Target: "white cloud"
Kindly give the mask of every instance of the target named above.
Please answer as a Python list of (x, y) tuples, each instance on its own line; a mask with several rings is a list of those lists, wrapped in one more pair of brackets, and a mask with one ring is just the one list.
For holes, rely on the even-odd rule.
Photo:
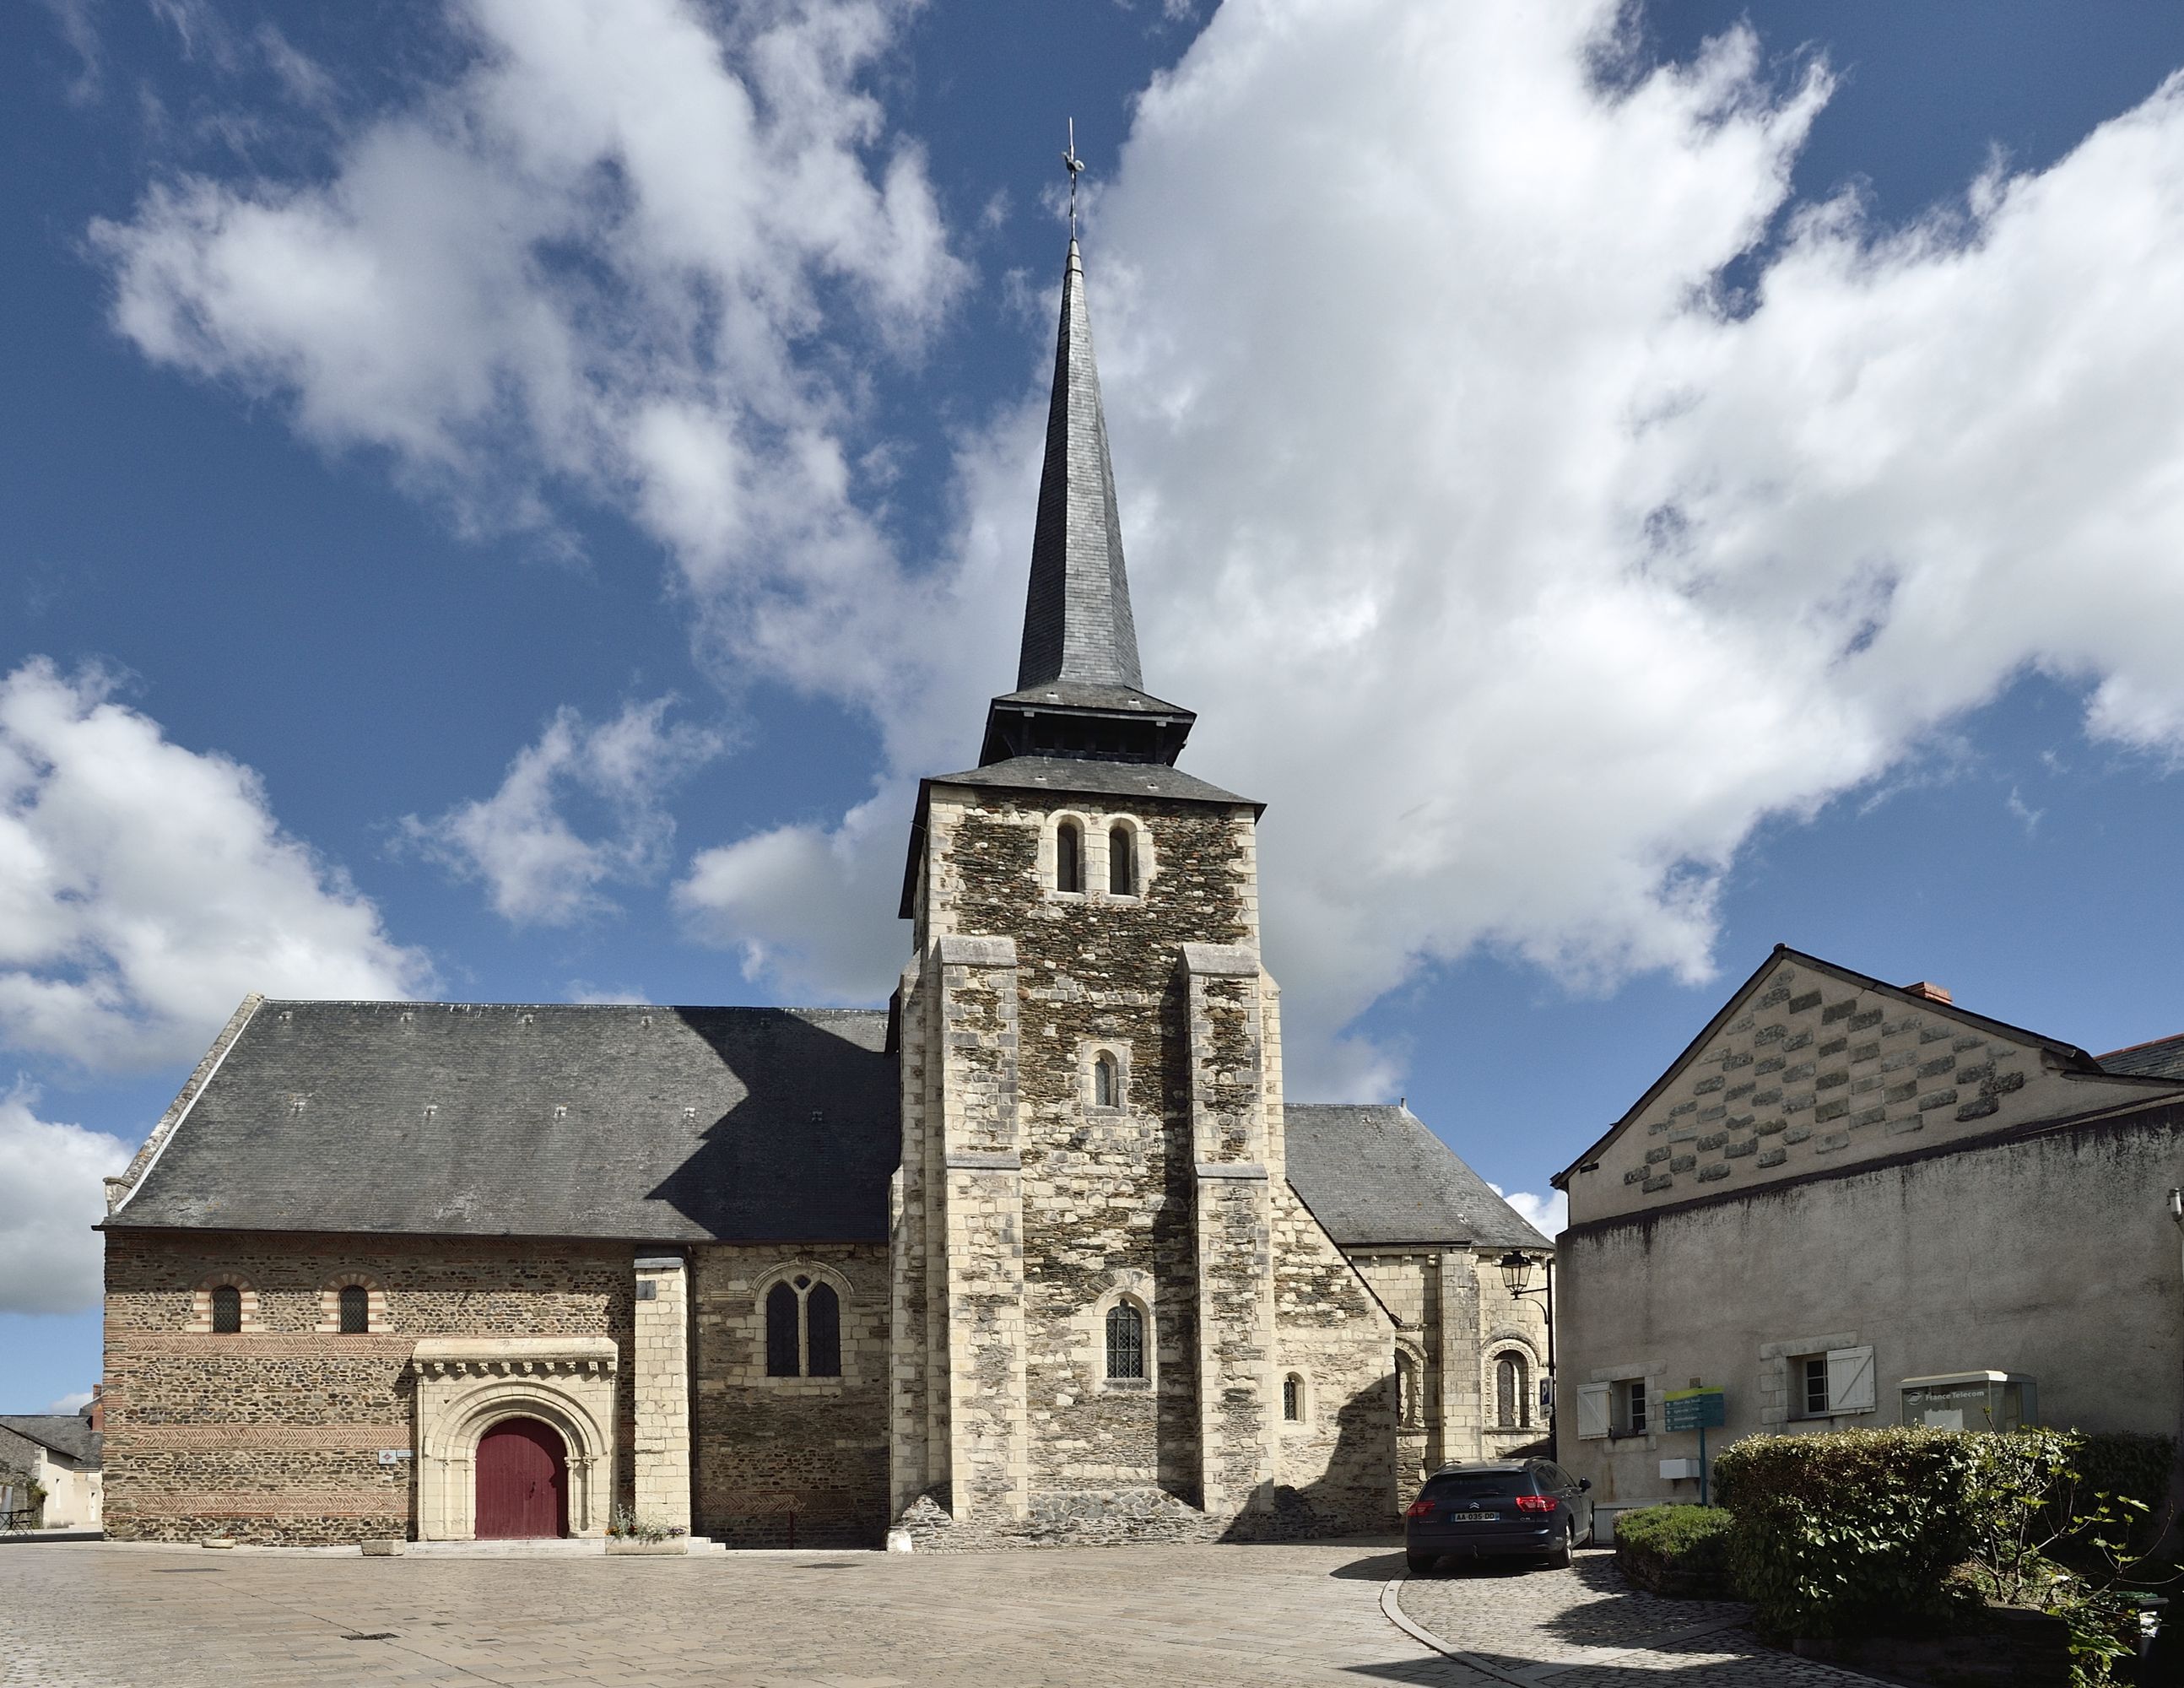
[(48, 1404), (46, 1411), (50, 1414), (66, 1415), (77, 1413), (93, 1399), (91, 1390), (84, 1390), (68, 1394)]
[[(515, 924), (566, 925), (614, 908), (599, 889), (608, 883), (644, 883), (666, 871), (676, 827), (663, 799), (667, 790), (726, 748), (721, 734), (689, 724), (662, 725), (671, 696), (629, 704), (615, 720), (593, 727), (571, 707), (557, 710), (537, 742), (519, 753), (493, 796), (458, 805), (429, 822), (405, 816), (402, 835), (461, 877), (482, 880), (495, 912)], [(587, 801), (599, 822), (591, 837), (582, 834), (564, 813), (572, 801)]]
[(389, 939), (376, 909), (342, 874), (279, 827), (257, 774), (217, 753), (197, 753), (166, 741), (157, 721), (114, 700), (112, 679), (92, 670), (66, 677), (40, 658), (0, 679), (0, 1045), (104, 1068), (194, 1057), (245, 993), (368, 998), (412, 995), (431, 981), (425, 956)]
[(1544, 1196), (1528, 1192), (1506, 1193), (1500, 1185), (1489, 1184), (1490, 1188), (1529, 1223), (1552, 1240), (1568, 1226), (1568, 1198), (1561, 1190), (1550, 1189)]
[(95, 1226), (106, 1214), (103, 1178), (120, 1174), (131, 1152), (114, 1138), (71, 1124), (46, 1122), (32, 1112), (37, 1093), (21, 1086), (0, 1096), (0, 1313), (71, 1314), (98, 1306), (102, 1291), (102, 1250)]
[[(2030, 668), (2084, 685), (2088, 733), (2166, 757), (2184, 748), (2184, 84), (2174, 80), (2048, 170), (1968, 182), (1964, 202), (1901, 228), (1875, 227), (1854, 200), (1790, 207), (1789, 170), (1830, 89), (1819, 70), (1780, 85), (1748, 30), (1680, 67), (1637, 64), (1618, 0), (1554, 7), (1230, 0), (1139, 103), (1119, 168), (1088, 200), (1087, 254), (1150, 685), (1201, 711), (1191, 769), (1272, 803), (1262, 837), (1268, 959), (1286, 985), (1290, 1068), (1302, 1094), (1383, 1088), (1387, 1057), (1336, 1034), (1414, 970), (1488, 945), (1590, 989), (1646, 969), (1708, 974), (1721, 881), (1755, 824), (1870, 786)], [(915, 345), (957, 281), (914, 148), (872, 175), (859, 161), (886, 133), (858, 79), (887, 45), (888, 13), (814, 4), (721, 46), (665, 1), (607, 10), (480, 3), (475, 65), (409, 112), (356, 132), (326, 184), (170, 185), (98, 236), (116, 268), (119, 321), (156, 359), (286, 395), (313, 437), (379, 444), (475, 519), (532, 519), (556, 480), (622, 503), (677, 554), (705, 639), (754, 673), (871, 710), (885, 736), (874, 795), (838, 828), (788, 826), (701, 855), (678, 894), (705, 932), (775, 978), (837, 995), (883, 992), (911, 781), (970, 754), (984, 695), (1006, 683), (1031, 521), (1040, 387), (961, 448), (957, 543), (936, 567), (890, 555), (873, 518), (850, 365), (870, 345)], [(1723, 297), (1724, 268), (1756, 251), (1742, 298)], [(591, 260), (565, 270), (541, 257), (560, 242)]]
[[(448, 498), (467, 525), (548, 525), (555, 488), (621, 504), (677, 553), (691, 579), (744, 603), (836, 594), (838, 572), (878, 547), (855, 500), (842, 436), (862, 400), (855, 356), (913, 352), (961, 285), (916, 148), (885, 137), (879, 106), (856, 85), (905, 8), (878, 0), (819, 0), (744, 8), (725, 21), (687, 0), (448, 0), (448, 23), (471, 54), (465, 68), (401, 109), (337, 132), (337, 165), (326, 181), (231, 182), (185, 175), (153, 187), (131, 217), (91, 229), (115, 282), (114, 323), (153, 360), (284, 398), (304, 434), (332, 448), (382, 448), (409, 482)], [(313, 70), (259, 42), (291, 87)]]

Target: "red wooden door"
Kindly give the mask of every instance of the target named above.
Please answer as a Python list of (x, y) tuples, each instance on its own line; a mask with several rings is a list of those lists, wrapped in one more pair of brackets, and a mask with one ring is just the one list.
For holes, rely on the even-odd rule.
[(534, 1418), (515, 1418), (494, 1424), (479, 1441), (476, 1463), (476, 1537), (482, 1540), (559, 1536), (566, 1533), (566, 1462), (561, 1439), (552, 1429)]

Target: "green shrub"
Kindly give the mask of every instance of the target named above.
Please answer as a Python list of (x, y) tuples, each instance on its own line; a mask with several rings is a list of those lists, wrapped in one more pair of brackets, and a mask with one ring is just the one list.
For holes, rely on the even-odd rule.
[(1715, 1494), (1733, 1515), (1727, 1552), (1732, 1576), (1770, 1632), (1803, 1636), (1834, 1636), (1860, 1627), (1947, 1615), (1958, 1597), (1947, 1574), (1969, 1554), (1974, 1539), (1967, 1504), (1975, 1459), (1970, 1436), (1908, 1427), (1747, 1438), (1724, 1451), (1714, 1466)]
[(1727, 1546), (1733, 1516), (1722, 1507), (1670, 1504), (1641, 1508), (1619, 1513), (1615, 1521), (1616, 1544), (1650, 1556), (1674, 1571), (1714, 1575), (1727, 1571)]
[(2130, 1532), (2131, 1552), (2141, 1557), (2150, 1552), (2169, 1522), (2170, 1477), (2176, 1457), (2176, 1440), (2165, 1435), (2112, 1432), (2084, 1435), (2076, 1453), (2075, 1468), (2080, 1475), (2076, 1486), (2079, 1496), (2105, 1495), (2145, 1507)]

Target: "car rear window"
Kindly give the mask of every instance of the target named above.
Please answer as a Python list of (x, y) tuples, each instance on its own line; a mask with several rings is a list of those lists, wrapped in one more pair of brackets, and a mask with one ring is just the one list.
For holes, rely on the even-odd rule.
[(1510, 1496), (1534, 1492), (1529, 1475), (1521, 1471), (1440, 1474), (1428, 1480), (1424, 1494), (1437, 1500), (1462, 1497)]

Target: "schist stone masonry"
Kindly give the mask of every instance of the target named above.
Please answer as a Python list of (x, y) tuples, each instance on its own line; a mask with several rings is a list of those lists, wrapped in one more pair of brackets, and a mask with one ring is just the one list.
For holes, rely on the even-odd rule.
[(1070, 248), (1017, 688), (991, 704), (979, 766), (922, 785), (900, 910), (914, 931), (911, 957), (884, 1011), (245, 1000), (111, 1192), (107, 1229), (106, 1524), (116, 1538), (325, 1541), (603, 1534), (617, 1513), (740, 1544), (893, 1541), (921, 1551), (1080, 1541), (1268, 1538), (1384, 1525), (1421, 1467), (1522, 1447), (1540, 1438), (1540, 1312), (1502, 1290), (1500, 1256), (1549, 1245), (1402, 1107), (1283, 1106), (1280, 996), (1260, 956), (1254, 804), (1175, 768), (1195, 717), (1143, 690), (1079, 259)]

